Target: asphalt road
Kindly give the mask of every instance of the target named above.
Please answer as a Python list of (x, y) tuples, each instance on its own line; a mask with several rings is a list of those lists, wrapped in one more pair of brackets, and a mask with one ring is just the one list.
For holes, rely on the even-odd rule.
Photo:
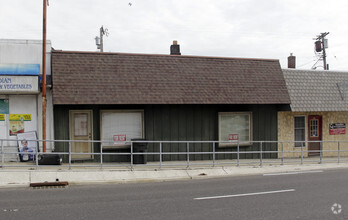
[(6, 189), (0, 189), (0, 219), (127, 219), (278, 219), (348, 219), (348, 169), (341, 169), (337, 170), (328, 170), (305, 173), (300, 173), (272, 175), (260, 175), (198, 180), (151, 183), (111, 184), (106, 185), (80, 186), (72, 186), (62, 189), (32, 189), (28, 188)]

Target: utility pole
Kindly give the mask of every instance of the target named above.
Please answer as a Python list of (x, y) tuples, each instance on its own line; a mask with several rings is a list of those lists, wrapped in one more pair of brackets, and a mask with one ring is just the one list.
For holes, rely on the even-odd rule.
[(98, 50), (99, 48), (101, 53), (102, 51), (103, 53), (103, 37), (104, 35), (108, 36), (109, 35), (108, 30), (106, 27), (104, 30), (103, 25), (100, 29), (100, 37), (96, 36), (95, 39)]
[(329, 68), (329, 66), (326, 61), (326, 53), (325, 49), (328, 48), (327, 41), (328, 40), (324, 38), (330, 33), (328, 32), (324, 32), (326, 33), (321, 33), (321, 34), (317, 36), (315, 44), (316, 46), (316, 52), (321, 52), (322, 50), (322, 54), (323, 64), (324, 70), (328, 70)]
[(47, 4), (48, 4), (47, 0), (43, 0), (43, 40), (42, 63), (42, 132), (43, 148), (43, 152), (46, 152), (46, 105), (46, 36), (47, 16)]

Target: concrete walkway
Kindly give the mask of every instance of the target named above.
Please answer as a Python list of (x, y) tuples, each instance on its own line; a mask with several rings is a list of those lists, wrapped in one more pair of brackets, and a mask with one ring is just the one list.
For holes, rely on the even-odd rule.
[(280, 160), (270, 160), (266, 161), (260, 166), (260, 160), (241, 160), (242, 164), (238, 166), (235, 164), (229, 164), (225, 161), (220, 161), (213, 167), (210, 161), (201, 161), (191, 162), (189, 168), (186, 167), (185, 161), (175, 162), (165, 162), (160, 169), (158, 163), (149, 163), (146, 165), (135, 165), (132, 170), (128, 163), (123, 166), (112, 167), (116, 164), (104, 164), (103, 168), (99, 167), (97, 163), (83, 164), (72, 164), (71, 170), (65, 163), (63, 166), (45, 166), (35, 167), (35, 163), (24, 163), (27, 166), (23, 167), (23, 163), (7, 163), (0, 170), (0, 187), (27, 187), (32, 183), (36, 183), (60, 181), (67, 181), (70, 185), (75, 184), (117, 183), (141, 182), (152, 181), (187, 180), (191, 179), (210, 178), (225, 177), (229, 176), (275, 174), (280, 173), (287, 174), (312, 171), (317, 172), (326, 169), (348, 168), (348, 162), (338, 163), (334, 161), (328, 161), (321, 164), (317, 162), (310, 161), (306, 161), (301, 165), (298, 159), (293, 161), (288, 160), (286, 164), (280, 165)]

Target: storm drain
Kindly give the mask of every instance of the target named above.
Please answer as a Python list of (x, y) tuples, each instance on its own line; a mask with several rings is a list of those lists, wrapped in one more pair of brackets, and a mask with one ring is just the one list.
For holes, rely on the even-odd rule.
[(42, 189), (60, 189), (67, 188), (67, 186), (40, 186), (36, 187), (30, 187), (35, 190)]
[(30, 183), (30, 187), (32, 187), (34, 189), (46, 189), (51, 188), (49, 189), (54, 188), (65, 188), (70, 184), (66, 181), (61, 181), (49, 182), (45, 181), (47, 182), (34, 183)]

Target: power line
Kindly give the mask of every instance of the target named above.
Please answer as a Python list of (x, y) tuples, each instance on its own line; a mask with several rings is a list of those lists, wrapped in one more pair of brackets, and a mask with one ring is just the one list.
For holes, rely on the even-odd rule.
[(312, 59), (312, 60), (308, 62), (298, 66), (297, 68), (299, 68), (307, 65), (313, 62), (314, 61), (316, 61)]

